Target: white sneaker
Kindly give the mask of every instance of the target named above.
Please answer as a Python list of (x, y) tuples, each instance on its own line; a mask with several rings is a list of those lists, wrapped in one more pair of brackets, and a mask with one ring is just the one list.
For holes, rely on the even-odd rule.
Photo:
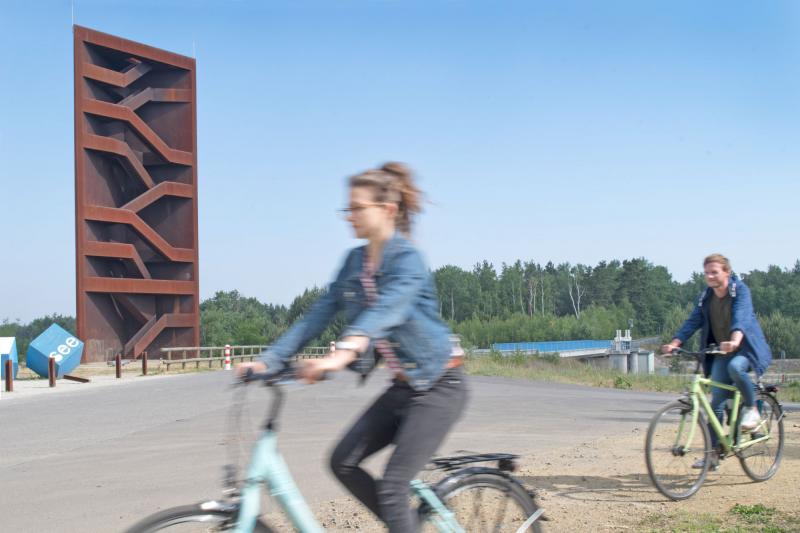
[[(712, 451), (709, 455), (710, 461), (709, 471), (715, 471), (719, 470), (719, 456), (716, 451)], [(700, 458), (691, 465), (691, 468), (696, 469), (703, 469), (705, 465), (705, 458)]]
[(748, 431), (754, 429), (758, 426), (761, 421), (760, 413), (758, 412), (757, 408), (753, 407), (746, 410), (743, 415), (741, 423), (741, 428)]

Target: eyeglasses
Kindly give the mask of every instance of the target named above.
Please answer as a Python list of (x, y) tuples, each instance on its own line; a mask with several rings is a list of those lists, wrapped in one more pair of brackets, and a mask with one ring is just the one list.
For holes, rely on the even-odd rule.
[(357, 214), (361, 212), (369, 207), (376, 206), (383, 206), (387, 204), (380, 202), (372, 202), (370, 203), (355, 205), (345, 208), (339, 209), (338, 212), (344, 216), (348, 216), (351, 214)]

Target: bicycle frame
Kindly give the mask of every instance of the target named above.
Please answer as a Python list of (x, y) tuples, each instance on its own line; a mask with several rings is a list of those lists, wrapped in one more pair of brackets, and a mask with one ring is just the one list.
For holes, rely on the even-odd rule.
[(260, 511), (261, 483), (265, 483), (296, 529), (304, 533), (325, 533), (315, 518), (295, 483), (286, 464), (277, 448), (277, 435), (275, 431), (266, 429), (255, 445), (246, 481), (242, 492), (240, 509), (235, 531), (237, 533), (252, 533)]
[(415, 479), (411, 481), (411, 487), (421, 500), (426, 502), (433, 509), (434, 514), (431, 518), (431, 522), (437, 529), (441, 533), (466, 533), (456, 520), (454, 515), (441, 501), (430, 487), (420, 480)]
[[(729, 424), (729, 428), (737, 428), (739, 406), (741, 399), (741, 393), (736, 386), (721, 383), (700, 376), (696, 373), (690, 387), (688, 393), (692, 401), (692, 418), (687, 442), (693, 442), (694, 433), (700, 413), (700, 408), (704, 411), (708, 419), (709, 424), (718, 437), (719, 442), (726, 452), (742, 450), (759, 442), (769, 439), (769, 435), (750, 440), (745, 443), (741, 444), (735, 442), (736, 431), (731, 431), (730, 434), (726, 434), (722, 425), (716, 416), (706, 395), (712, 386), (733, 392), (733, 401)], [(676, 446), (679, 445), (683, 427), (681, 426), (676, 439)]]
[[(260, 511), (261, 485), (263, 482), (289, 518), (296, 530), (305, 533), (324, 533), (323, 529), (317, 521), (294, 481), (288, 467), (277, 448), (277, 432), (267, 428), (255, 444), (245, 484), (242, 490), (240, 508), (234, 533), (252, 533)], [(430, 521), (440, 533), (465, 533), (464, 529), (459, 525), (454, 515), (441, 501), (433, 490), (423, 481), (415, 479), (411, 483), (411, 488), (421, 500), (426, 502), (434, 511)]]

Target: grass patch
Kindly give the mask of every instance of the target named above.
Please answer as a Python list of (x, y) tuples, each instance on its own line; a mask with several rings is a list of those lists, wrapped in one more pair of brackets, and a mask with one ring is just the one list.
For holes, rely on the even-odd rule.
[(655, 532), (677, 532), (710, 533), (716, 533), (721, 531), (722, 522), (719, 518), (707, 513), (696, 514), (681, 511), (660, 515), (650, 515), (643, 520), (640, 524), (642, 531)]
[(488, 355), (478, 356), (468, 356), (465, 362), (466, 368), (470, 374), (503, 377), (507, 377), (560, 382), (601, 387), (651, 391), (678, 392), (684, 390), (688, 381), (685, 377), (675, 376), (624, 374), (614, 370), (599, 368), (578, 361), (562, 359), (556, 355), (534, 356), (520, 353), (505, 355), (495, 352)]
[[(522, 353), (515, 353), (504, 355), (496, 351), (487, 355), (475, 356), (468, 354), (465, 364), (468, 373), (476, 375), (507, 377), (568, 383), (600, 387), (661, 392), (683, 392), (691, 378), (677, 375), (654, 375), (624, 374), (618, 371), (599, 367), (573, 360), (560, 358), (557, 354), (548, 354), (541, 356), (535, 356)], [(779, 397), (780, 401), (800, 402), (800, 381), (781, 386)]]
[(790, 383), (781, 387), (779, 394), (780, 399), (784, 401), (795, 402), (800, 402), (800, 381), (794, 381)]
[(717, 515), (706, 513), (691, 513), (684, 511), (662, 514), (655, 514), (647, 516), (640, 524), (642, 530), (654, 532), (695, 533), (747, 533), (751, 532), (770, 533), (786, 533), (800, 531), (800, 516), (795, 512), (789, 513), (783, 512), (760, 504), (746, 505), (736, 504), (725, 514)]
[(760, 503), (751, 506), (738, 504), (734, 505), (730, 512), (739, 516), (749, 523), (757, 523), (775, 514), (775, 509), (767, 507)]

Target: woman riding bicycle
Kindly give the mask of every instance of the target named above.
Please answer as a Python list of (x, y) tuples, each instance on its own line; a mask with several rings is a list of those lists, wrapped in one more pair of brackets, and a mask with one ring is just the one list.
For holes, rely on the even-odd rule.
[[(430, 459), (464, 409), (467, 393), (462, 366), (463, 353), (453, 345), (451, 331), (440, 318), (433, 279), (418, 250), (410, 240), (412, 218), (420, 209), (420, 194), (407, 167), (399, 163), (389, 163), (349, 178), (349, 207), (344, 210), (357, 239), (366, 239), (366, 245), (349, 250), (341, 269), (327, 290), (303, 317), (272, 345), (261, 361), (239, 365), (240, 373), (250, 366), (257, 371), (277, 371), (307, 343), (318, 336), (341, 309), (348, 323), (334, 351), (326, 358), (302, 361), (299, 376), (312, 383), (321, 379), (326, 372), (337, 371), (349, 366), (365, 375), (373, 369), (378, 359), (383, 358), (393, 378), (391, 385), (362, 415), (339, 442), (331, 456), (331, 469), (344, 486), (387, 525), (390, 532), (413, 532), (419, 527), (409, 504), (409, 483)], [(380, 479), (373, 478), (359, 466), (368, 457), (391, 444), (396, 445)]]
[[(760, 377), (770, 364), (772, 355), (753, 310), (749, 288), (731, 272), (729, 260), (721, 254), (712, 254), (704, 259), (704, 275), (708, 288), (702, 292), (693, 311), (670, 343), (663, 346), (661, 351), (668, 353), (688, 340), (697, 330), (701, 330), (700, 348), (704, 349), (715, 343), (725, 355), (707, 356), (704, 362), (704, 374), (717, 382), (736, 385), (742, 395), (744, 409), (741, 424), (743, 429), (750, 430), (756, 427), (760, 419), (755, 403), (756, 391), (747, 371), (754, 370)], [(718, 419), (722, 424), (726, 401), (731, 393), (725, 389), (713, 388), (711, 404)], [(711, 431), (712, 446), (717, 447), (717, 432)], [(703, 465), (700, 460), (695, 466), (700, 469)]]

